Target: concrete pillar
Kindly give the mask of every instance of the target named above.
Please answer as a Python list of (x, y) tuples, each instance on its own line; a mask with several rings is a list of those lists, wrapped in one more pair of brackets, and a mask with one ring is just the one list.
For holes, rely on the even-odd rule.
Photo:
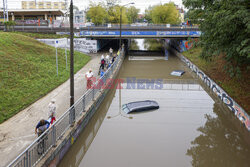
[(48, 16), (46, 12), (45, 15), (45, 20), (48, 20)]

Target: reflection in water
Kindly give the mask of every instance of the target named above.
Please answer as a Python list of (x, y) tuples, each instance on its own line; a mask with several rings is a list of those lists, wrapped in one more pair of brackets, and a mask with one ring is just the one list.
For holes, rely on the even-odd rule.
[(212, 167), (245, 167), (249, 166), (250, 162), (250, 156), (249, 143), (246, 143), (250, 136), (248, 132), (246, 132), (244, 137), (242, 133), (239, 133), (239, 129), (235, 125), (228, 121), (228, 117), (224, 112), (220, 110), (219, 106), (215, 102), (214, 107), (214, 111), (217, 115), (217, 118), (210, 115), (205, 116), (207, 120), (204, 126), (198, 128), (198, 131), (202, 133), (191, 142), (192, 146), (191, 148), (187, 150), (187, 154), (193, 158), (192, 163), (193, 166)]
[(132, 40), (131, 41), (130, 50), (140, 50), (145, 51), (143, 50), (154, 51), (159, 51), (163, 50), (163, 45), (160, 39), (134, 39)]
[(131, 40), (130, 50), (141, 50), (139, 49), (138, 40)]
[(152, 51), (159, 51), (163, 50), (163, 45), (160, 39), (155, 40), (157, 39), (145, 39), (144, 42), (144, 46), (147, 50)]

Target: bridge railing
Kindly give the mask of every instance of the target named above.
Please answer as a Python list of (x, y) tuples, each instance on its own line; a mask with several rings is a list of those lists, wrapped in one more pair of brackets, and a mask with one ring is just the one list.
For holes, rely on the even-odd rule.
[[(45, 23), (38, 26), (38, 24), (24, 24), (24, 22), (17, 22), (19, 23), (14, 26), (12, 26), (13, 30), (24, 31), (40, 32), (47, 31), (45, 32), (65, 31), (69, 32), (69, 26), (64, 24), (50, 25)], [(142, 25), (122, 24), (122, 28), (126, 28), (137, 29), (137, 30), (142, 29), (158, 29), (156, 28), (163, 29), (169, 29), (173, 28), (178, 29), (196, 29), (200, 27), (196, 26), (189, 26), (175, 25), (171, 25), (167, 26), (166, 24), (158, 24)], [(86, 30), (87, 29), (91, 30), (96, 28), (97, 29), (102, 29), (106, 30), (113, 29), (119, 29), (121, 25), (117, 24), (113, 24), (110, 26), (106, 25), (108, 24), (102, 24), (104, 25), (86, 26), (80, 25), (76, 25), (73, 27), (77, 30), (81, 30), (82, 29)], [(4, 25), (0, 24), (0, 30), (4, 30)]]
[[(89, 107), (93, 102), (93, 100), (101, 94), (101, 90), (106, 88), (102, 86), (98, 87), (98, 84), (102, 83), (106, 83), (107, 80), (113, 73), (117, 68), (119, 64), (119, 62), (123, 55), (123, 50), (117, 57), (111, 66), (102, 77), (97, 80), (90, 89), (89, 89), (75, 102), (73, 106), (72, 106), (49, 128), (40, 136), (36, 139), (20, 154), (7, 166), (10, 167), (32, 167), (36, 165), (50, 150), (54, 146), (55, 146), (57, 141), (60, 140), (65, 133), (75, 121), (81, 118), (82, 114), (86, 112), (87, 107)], [(85, 114), (85, 118), (86, 118), (93, 114), (89, 112)]]

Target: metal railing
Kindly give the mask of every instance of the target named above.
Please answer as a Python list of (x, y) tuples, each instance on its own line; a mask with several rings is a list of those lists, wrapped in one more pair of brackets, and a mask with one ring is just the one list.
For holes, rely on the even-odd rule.
[[(166, 24), (150, 24), (145, 26), (139, 25), (135, 25), (135, 26), (128, 24), (122, 24), (122, 28), (124, 29), (143, 30), (158, 30), (156, 29), (165, 30), (176, 30), (180, 31), (187, 30), (198, 30), (199, 28), (199, 26), (195, 25), (194, 26), (186, 25), (174, 25), (166, 26)], [(43, 25), (37, 26), (39, 25), (25, 24), (17, 24), (19, 25), (12, 26), (15, 31), (34, 32), (48, 32), (46, 33), (53, 32), (69, 32), (69, 26), (63, 25), (56, 26), (50, 25)], [(79, 26), (75, 25), (74, 28), (74, 29), (77, 33), (77, 31), (96, 30), (110, 30), (119, 29), (121, 25), (117, 24), (113, 24), (110, 26), (105, 25), (87, 26)], [(4, 30), (4, 25), (2, 24), (0, 24), (0, 30)]]
[[(59, 22), (61, 21), (56, 20), (52, 22), (52, 24), (48, 23), (51, 21), (45, 20), (16, 20), (15, 23), (16, 26), (28, 26), (49, 27), (59, 28), (58, 27), (66, 28), (64, 27), (68, 28), (70, 27), (69, 23)], [(198, 27), (197, 25), (171, 24), (162, 24), (144, 23), (133, 23), (131, 24), (122, 24), (123, 27), (170, 27)], [(110, 24), (108, 23), (96, 25), (87, 23), (74, 23), (74, 27), (109, 27), (107, 28), (116, 27), (120, 28), (120, 24), (118, 23), (114, 23)], [(5, 24), (2, 22), (0, 22), (0, 26), (2, 26)]]
[[(103, 91), (100, 90), (105, 89), (105, 85), (103, 86), (99, 86), (97, 85), (103, 83), (105, 84), (108, 78), (112, 77), (111, 76), (118, 67), (120, 60), (124, 58), (124, 48), (122, 50), (113, 63), (110, 68), (106, 71), (104, 75), (95, 82), (92, 87), (85, 92), (74, 104), (74, 105), (69, 108), (58, 120), (31, 144), (8, 165), (8, 167), (32, 167), (36, 165), (47, 153), (54, 146), (55, 146), (57, 141), (60, 140), (65, 133), (71, 126), (75, 121), (81, 118), (82, 114), (86, 112), (87, 108), (93, 103), (93, 100), (97, 98)], [(84, 116), (90, 118), (94, 113), (87, 112)]]

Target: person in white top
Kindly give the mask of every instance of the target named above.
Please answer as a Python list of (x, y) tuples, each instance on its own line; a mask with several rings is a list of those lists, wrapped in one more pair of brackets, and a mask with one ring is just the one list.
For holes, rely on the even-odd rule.
[(105, 57), (106, 61), (109, 61), (109, 55), (106, 55), (106, 59)]
[(111, 57), (113, 53), (113, 49), (111, 47), (109, 50), (110, 55)]
[(94, 75), (91, 69), (89, 69), (89, 70), (85, 75), (86, 80), (87, 78), (87, 89), (90, 89), (92, 86), (92, 79)]
[(48, 116), (51, 121), (50, 122), (52, 125), (55, 120), (56, 122), (55, 116), (56, 112), (56, 108), (55, 99), (52, 99), (48, 106)]
[(110, 58), (108, 54), (105, 59), (107, 60), (105, 60), (106, 66), (107, 67), (110, 62), (109, 59)]
[(101, 58), (102, 61), (104, 59), (104, 55), (102, 55)]

